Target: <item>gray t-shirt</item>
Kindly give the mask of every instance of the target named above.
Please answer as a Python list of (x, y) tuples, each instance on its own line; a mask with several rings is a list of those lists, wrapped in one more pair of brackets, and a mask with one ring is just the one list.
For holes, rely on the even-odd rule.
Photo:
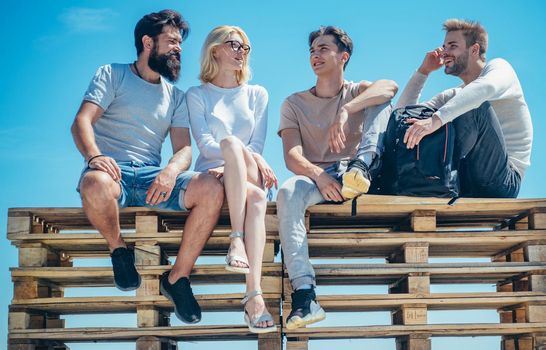
[(102, 66), (98, 69), (83, 99), (96, 104), (104, 110), (103, 114), (93, 126), (97, 145), (103, 154), (111, 157), (117, 161), (135, 161), (158, 166), (161, 162), (161, 151), (162, 145), (171, 127), (178, 127), (189, 128), (189, 119), (184, 92), (173, 86), (162, 77), (159, 84), (149, 83), (140, 78), (131, 71), (129, 64), (112, 64)]

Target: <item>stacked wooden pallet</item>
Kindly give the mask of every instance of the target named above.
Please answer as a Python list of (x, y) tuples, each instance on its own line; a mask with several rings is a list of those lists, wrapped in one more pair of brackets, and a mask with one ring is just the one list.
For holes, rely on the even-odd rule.
[[(19, 250), (19, 267), (10, 269), (14, 286), (14, 294), (9, 313), (9, 346), (11, 350), (67, 349), (65, 342), (101, 342), (134, 341), (137, 349), (177, 349), (177, 341), (200, 340), (232, 340), (257, 339), (261, 349), (280, 347), (281, 332), (259, 336), (251, 333), (242, 323), (210, 326), (170, 326), (170, 317), (174, 307), (159, 291), (159, 279), (162, 273), (170, 269), (168, 257), (176, 255), (183, 234), (182, 230), (187, 214), (135, 208), (121, 210), (120, 219), (123, 235), (127, 243), (134, 246), (136, 263), (142, 278), (142, 284), (135, 294), (129, 293), (125, 296), (79, 297), (64, 297), (64, 289), (72, 287), (114, 287), (112, 267), (72, 267), (73, 258), (108, 257), (108, 251), (104, 239), (91, 227), (81, 208), (46, 209), (42, 208), (9, 209), (8, 228), (8, 237)], [(201, 294), (196, 297), (204, 311), (243, 311), (240, 302), (244, 293), (228, 293), (235, 289), (231, 284), (244, 284), (244, 275), (226, 271), (223, 265), (202, 265), (196, 265), (192, 273), (192, 285), (225, 285), (224, 294)], [(274, 223), (275, 205), (270, 204), (267, 211), (268, 230), (264, 258), (262, 287), (265, 300), (271, 313), (279, 320), (281, 298), (282, 264), (272, 262), (278, 250), (278, 237)], [(65, 328), (64, 315), (85, 314), (109, 315), (113, 313), (136, 313), (137, 324), (127, 328)], [(229, 244), (229, 214), (225, 209), (218, 224), (204, 250), (204, 255), (225, 255)]]
[[(389, 311), (392, 316), (391, 325), (326, 327), (327, 321), (306, 328), (291, 330), (280, 328), (279, 332), (258, 337), (241, 324), (229, 325), (169, 327), (172, 304), (159, 293), (158, 277), (169, 268), (168, 257), (177, 254), (186, 214), (133, 208), (122, 210), (120, 216), (124, 236), (128, 243), (135, 246), (136, 258), (144, 282), (134, 295), (111, 297), (64, 297), (63, 290), (68, 287), (114, 286), (111, 267), (72, 267), (72, 258), (107, 257), (106, 244), (100, 235), (92, 230), (81, 209), (9, 209), (8, 237), (19, 250), (19, 267), (11, 269), (14, 291), (9, 316), (9, 349), (66, 349), (65, 342), (116, 341), (135, 341), (138, 349), (176, 349), (176, 341), (258, 339), (259, 349), (280, 349), (285, 336), (287, 349), (306, 349), (313, 339), (370, 338), (396, 338), (397, 350), (430, 350), (430, 338), (437, 336), (502, 336), (502, 350), (531, 350), (546, 349), (546, 200), (461, 199), (451, 204), (445, 199), (374, 196), (369, 195), (341, 205), (317, 205), (309, 209), (307, 219), (309, 250), (313, 258), (339, 259), (325, 265), (322, 259), (315, 265), (318, 299), (327, 313), (352, 312), (357, 323), (368, 311)], [(282, 327), (290, 310), (291, 287), (282, 265), (273, 261), (279, 245), (275, 205), (270, 203), (267, 214), (267, 237), (262, 285), (269, 308)], [(64, 314), (136, 313), (137, 325), (127, 328), (64, 328)], [(490, 309), (499, 311), (500, 323), (428, 324), (428, 310)], [(243, 276), (225, 271), (222, 265), (196, 265), (192, 275), (192, 284), (218, 284), (243, 283)], [(203, 310), (240, 311), (241, 293), (197, 295)], [(228, 246), (229, 220), (226, 209), (203, 253), (209, 255), (225, 255)], [(479, 283), (496, 284), (498, 292), (446, 293), (431, 293), (431, 284), (454, 284)], [(384, 285), (389, 292), (384, 294), (324, 294), (327, 285)], [(432, 263), (428, 259), (437, 257), (489, 258), (491, 263)], [(340, 258), (383, 258), (384, 264), (340, 264)]]
[[(533, 350), (546, 348), (546, 281), (546, 200), (508, 200), (460, 199), (453, 204), (447, 199), (376, 196), (362, 196), (356, 202), (339, 205), (321, 205), (310, 208), (307, 221), (309, 249), (312, 258), (383, 258), (385, 264), (315, 264), (318, 294), (324, 285), (385, 285), (389, 294), (318, 295), (318, 299), (326, 313), (339, 312), (363, 313), (347, 319), (365, 319), (367, 311), (391, 311), (392, 325), (323, 327), (319, 322), (316, 326), (284, 332), (287, 338), (287, 349), (307, 349), (309, 339), (369, 338), (396, 338), (396, 350), (427, 350), (431, 348), (430, 336), (502, 336), (502, 350)], [(463, 324), (427, 324), (428, 310), (467, 310), (490, 309), (499, 310), (501, 323), (483, 324), (470, 322)], [(431, 293), (431, 284), (455, 284), (476, 283), (497, 284), (497, 293)], [(438, 257), (479, 258), (492, 258), (490, 263), (430, 263), (428, 259)], [(288, 315), (290, 308), (290, 286), (285, 273), (283, 315)]]

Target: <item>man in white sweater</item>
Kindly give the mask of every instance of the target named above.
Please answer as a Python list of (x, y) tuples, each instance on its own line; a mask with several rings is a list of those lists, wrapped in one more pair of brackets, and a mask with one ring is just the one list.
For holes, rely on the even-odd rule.
[(461, 188), (461, 195), (467, 197), (517, 197), (524, 172), (530, 164), (533, 131), (530, 114), (517, 76), (511, 65), (503, 59), (499, 58), (486, 62), (485, 57), (488, 39), (486, 30), (477, 22), (470, 22), (451, 18), (442, 24), (446, 34), (443, 46), (427, 53), (419, 69), (414, 73), (403, 92), (396, 106), (397, 108), (418, 103), (419, 96), (429, 74), (443, 66), (445, 73), (457, 76), (463, 80), (463, 85), (442, 92), (423, 104), (437, 110), (432, 118), (424, 120), (409, 120), (413, 124), (406, 132), (404, 141), (409, 149), (413, 148), (427, 135), (432, 133), (448, 122), (453, 122), (456, 130), (456, 156)]

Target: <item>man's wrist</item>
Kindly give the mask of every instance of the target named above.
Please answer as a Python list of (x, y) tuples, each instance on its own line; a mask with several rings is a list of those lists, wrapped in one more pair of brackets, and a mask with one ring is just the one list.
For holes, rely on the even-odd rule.
[(172, 163), (170, 163), (162, 170), (165, 172), (170, 173), (174, 175), (177, 175), (183, 171), (179, 168), (179, 167)]
[(423, 68), (424, 67), (419, 67), (417, 71), (421, 74), (427, 76), (432, 72), (430, 71), (428, 71)]
[(320, 176), (324, 171), (325, 170), (319, 167), (316, 167), (311, 170), (311, 174), (310, 178), (315, 182), (317, 182), (317, 181)]
[(438, 128), (442, 126), (443, 124), (443, 122), (439, 115), (436, 113), (435, 112), (432, 116), (432, 118), (433, 126), (437, 126)]
[(105, 155), (101, 154), (96, 154), (91, 156), (86, 159), (87, 165), (89, 166), (91, 162), (92, 161), (97, 158), (101, 157), (105, 157)]

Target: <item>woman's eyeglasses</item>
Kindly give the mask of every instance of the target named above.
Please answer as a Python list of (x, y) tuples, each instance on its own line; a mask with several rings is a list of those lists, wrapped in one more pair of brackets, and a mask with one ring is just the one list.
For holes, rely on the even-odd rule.
[(234, 40), (229, 40), (224, 43), (229, 44), (230, 44), (231, 49), (236, 52), (242, 51), (244, 54), (248, 54), (249, 53), (251, 48), (250, 47), (249, 45), (243, 44), (238, 41)]

